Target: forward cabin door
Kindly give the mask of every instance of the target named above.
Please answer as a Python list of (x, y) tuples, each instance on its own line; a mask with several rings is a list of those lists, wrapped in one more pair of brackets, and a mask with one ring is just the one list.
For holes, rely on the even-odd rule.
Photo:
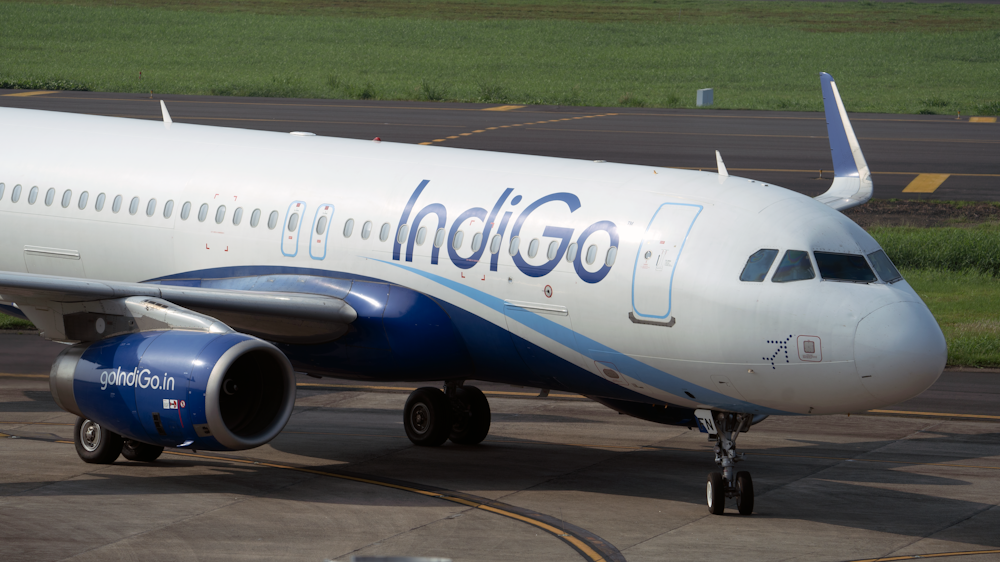
[(695, 204), (679, 203), (664, 203), (656, 211), (644, 233), (634, 267), (632, 285), (632, 311), (629, 316), (635, 323), (651, 323), (672, 325), (670, 315), (672, 308), (672, 286), (674, 274), (679, 262), (683, 257), (683, 251), (688, 236), (703, 207)]

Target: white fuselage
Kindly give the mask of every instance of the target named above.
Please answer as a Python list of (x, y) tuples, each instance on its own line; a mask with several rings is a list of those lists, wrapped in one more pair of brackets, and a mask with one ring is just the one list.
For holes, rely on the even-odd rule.
[[(244, 268), (272, 272), (320, 270), (348, 279), (367, 279), (403, 286), (459, 308), (542, 349), (573, 367), (657, 401), (686, 407), (773, 414), (822, 414), (860, 411), (899, 402), (920, 393), (936, 379), (944, 365), (944, 340), (934, 318), (906, 282), (853, 283), (814, 279), (773, 283), (774, 266), (763, 283), (739, 280), (749, 255), (762, 249), (820, 251), (865, 255), (880, 249), (875, 240), (842, 214), (801, 194), (742, 178), (672, 169), (308, 136), (3, 108), (0, 118), (5, 133), (0, 139), (0, 270), (135, 282), (212, 269), (211, 275), (239, 277)], [(432, 264), (437, 232), (443, 221), (443, 241)]]

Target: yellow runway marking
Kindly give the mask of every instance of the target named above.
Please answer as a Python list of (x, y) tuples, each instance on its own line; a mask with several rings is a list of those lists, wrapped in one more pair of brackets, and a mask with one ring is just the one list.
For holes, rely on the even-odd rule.
[(56, 91), (31, 91), (29, 92), (25, 92), (10, 94), (5, 94), (4, 97), (25, 97), (41, 95), (56, 93)]
[[(771, 172), (794, 173), (817, 173), (820, 171), (815, 169), (810, 170), (802, 169), (768, 169), (746, 168), (727, 168), (730, 170), (750, 172)], [(1000, 174), (981, 174), (959, 173), (950, 173), (949, 176), (973, 177), (1000, 177)], [(872, 175), (920, 175), (920, 172), (901, 172), (873, 171)], [(704, 167), (672, 167), (673, 169), (696, 170), (703, 170), (710, 169), (714, 171), (714, 167), (709, 168)], [(828, 174), (832, 172), (829, 168), (822, 171)]]
[(992, 550), (968, 551), (924, 554), (906, 555), (884, 557), (859, 560), (855, 560), (851, 562), (886, 562), (932, 558), (979, 555), (986, 554), (1000, 554), (1000, 549)]
[(525, 107), (521, 105), (504, 105), (502, 106), (487, 108), (483, 109), (483, 111), (508, 111)]
[(977, 123), (997, 123), (997, 117), (970, 117), (968, 122)]
[(938, 174), (922, 173), (909, 183), (903, 190), (903, 192), (912, 193), (933, 193), (949, 176), (949, 174)]
[[(470, 132), (461, 133), (455, 136), (449, 136), (445, 139), (435, 139), (431, 141), (417, 143), (421, 145), (427, 145), (444, 142), (447, 140), (470, 136), (477, 134), (485, 133), (489, 131), (506, 128), (530, 126), (540, 125), (560, 121), (568, 121), (578, 119), (585, 119), (599, 117), (614, 116), (619, 114), (613, 113), (606, 113), (573, 117), (554, 120), (544, 120), (532, 122), (519, 123), (490, 127), (474, 130)], [(522, 106), (510, 106), (513, 107), (524, 107)]]
[(417, 144), (424, 145), (431, 145), (434, 143), (432, 142), (422, 142)]
[(913, 415), (966, 418), (977, 419), (991, 419), (1000, 420), (1000, 416), (988, 415), (967, 414), (945, 413), (927, 412), (907, 411), (885, 410), (869, 410), (869, 412), (875, 413), (896, 414)]

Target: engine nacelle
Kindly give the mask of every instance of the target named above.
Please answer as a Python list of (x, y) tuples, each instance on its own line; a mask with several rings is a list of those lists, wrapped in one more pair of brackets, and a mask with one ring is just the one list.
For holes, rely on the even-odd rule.
[(184, 446), (206, 450), (241, 450), (260, 446), (272, 440), (284, 427), (293, 412), (296, 386), (293, 369), (285, 356), (271, 344), (244, 334), (169, 330), (121, 335), (92, 343), (74, 345), (61, 353), (54, 364), (50, 376), (50, 388), (57, 404), (66, 411), (94, 421), (122, 436), (147, 443), (169, 447)]

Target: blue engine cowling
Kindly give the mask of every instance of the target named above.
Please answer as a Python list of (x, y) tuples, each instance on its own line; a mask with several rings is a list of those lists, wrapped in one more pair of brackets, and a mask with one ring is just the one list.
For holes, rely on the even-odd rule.
[(186, 446), (206, 450), (240, 450), (261, 446), (277, 436), (291, 416), (295, 398), (295, 377), (289, 361), (270, 343), (239, 333), (214, 333), (171, 330), (128, 334), (86, 344), (77, 344), (63, 351), (54, 363), (50, 377), (50, 387), (57, 404), (65, 410), (91, 420), (124, 437), (166, 447)]

